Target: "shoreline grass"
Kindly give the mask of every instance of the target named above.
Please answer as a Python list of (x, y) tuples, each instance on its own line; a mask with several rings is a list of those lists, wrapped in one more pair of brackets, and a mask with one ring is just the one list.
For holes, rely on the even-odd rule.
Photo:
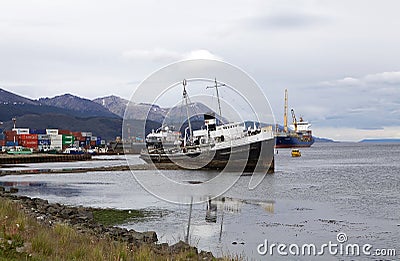
[(3, 260), (198, 260), (198, 254), (191, 250), (178, 253), (174, 253), (169, 250), (161, 251), (153, 246), (144, 244), (136, 248), (125, 242), (115, 241), (104, 235), (100, 237), (89, 233), (83, 233), (78, 231), (72, 226), (67, 224), (59, 223), (49, 226), (40, 223), (33, 217), (24, 212), (23, 207), (9, 199), (0, 197), (0, 261)]

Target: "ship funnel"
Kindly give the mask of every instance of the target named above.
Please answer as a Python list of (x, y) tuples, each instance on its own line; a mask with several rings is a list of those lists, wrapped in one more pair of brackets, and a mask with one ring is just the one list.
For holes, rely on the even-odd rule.
[(216, 121), (215, 114), (211, 113), (212, 114), (204, 114), (204, 122), (206, 126), (209, 131), (213, 131), (216, 130)]

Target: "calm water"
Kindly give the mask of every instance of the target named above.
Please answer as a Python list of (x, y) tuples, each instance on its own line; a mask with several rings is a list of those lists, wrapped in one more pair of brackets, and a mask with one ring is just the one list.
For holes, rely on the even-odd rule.
[[(189, 235), (190, 243), (217, 255), (228, 254), (244, 255), (248, 259), (270, 259), (270, 255), (260, 256), (257, 251), (257, 246), (267, 240), (269, 244), (273, 243), (294, 244), (313, 244), (319, 246), (330, 241), (337, 243), (336, 237), (339, 232), (347, 233), (348, 243), (361, 245), (370, 243), (374, 248), (393, 248), (400, 252), (400, 145), (382, 144), (372, 144), (337, 143), (333, 144), (314, 144), (312, 148), (302, 149), (302, 158), (291, 158), (290, 150), (280, 149), (275, 156), (276, 174), (266, 176), (262, 183), (254, 190), (248, 190), (250, 176), (242, 176), (235, 185), (222, 196), (209, 202), (210, 211), (205, 203), (193, 205)], [(66, 204), (129, 209), (151, 208), (165, 210), (158, 216), (144, 222), (123, 224), (121, 226), (141, 231), (155, 230), (159, 236), (160, 241), (173, 243), (186, 237), (190, 206), (168, 203), (153, 196), (140, 186), (129, 171), (108, 173), (100, 172), (13, 176), (0, 177), (0, 184), (19, 186), (21, 194)], [(205, 181), (218, 174), (213, 172), (167, 171), (168, 178), (183, 181)], [(113, 165), (124, 164), (124, 159), (120, 157), (101, 158), (90, 163), (58, 163), (52, 163), (51, 168), (77, 167), (81, 164), (104, 165)], [(150, 171), (142, 171), (134, 173), (143, 179), (156, 180), (158, 174)], [(30, 164), (18, 168), (49, 168), (47, 164)], [(309, 257), (289, 256), (289, 259), (311, 259)], [(323, 258), (329, 260), (334, 257), (326, 253)], [(344, 256), (335, 256), (336, 259), (352, 259)], [(205, 192), (199, 197), (207, 198), (210, 194)], [(139, 163), (137, 156), (129, 156)], [(275, 252), (273, 259), (281, 258)], [(364, 259), (368, 257), (362, 256), (355, 259)]]

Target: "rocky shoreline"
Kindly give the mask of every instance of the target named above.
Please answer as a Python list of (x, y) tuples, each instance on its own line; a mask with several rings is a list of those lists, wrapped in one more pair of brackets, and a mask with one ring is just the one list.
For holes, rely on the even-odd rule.
[(110, 226), (105, 226), (96, 222), (93, 216), (93, 208), (83, 207), (82, 206), (76, 207), (68, 206), (57, 203), (50, 203), (46, 200), (38, 198), (31, 198), (24, 196), (15, 195), (4, 191), (0, 191), (0, 197), (8, 199), (19, 205), (22, 211), (35, 219), (40, 223), (46, 226), (52, 227), (56, 224), (67, 224), (74, 228), (77, 232), (90, 234), (100, 238), (108, 237), (115, 241), (124, 242), (128, 244), (130, 248), (134, 250), (144, 245), (149, 246), (154, 253), (169, 256), (189, 251), (195, 253), (193, 260), (216, 260), (211, 252), (200, 251), (195, 247), (189, 245), (182, 241), (172, 245), (165, 243), (158, 243), (158, 238), (156, 232), (152, 231), (140, 232), (123, 228)]

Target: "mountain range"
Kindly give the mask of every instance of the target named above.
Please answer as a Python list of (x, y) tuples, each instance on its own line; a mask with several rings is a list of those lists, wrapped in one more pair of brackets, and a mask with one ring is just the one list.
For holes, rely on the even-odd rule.
[[(114, 140), (116, 136), (121, 136), (123, 118), (126, 110), (125, 118), (129, 127), (128, 134), (142, 138), (152, 130), (160, 127), (165, 119), (173, 123), (182, 122), (182, 108), (176, 107), (171, 109), (167, 108), (162, 108), (156, 105), (140, 103), (131, 103), (127, 100), (116, 96), (112, 96), (102, 97), (91, 100), (68, 94), (59, 95), (51, 98), (46, 97), (35, 100), (20, 96), (4, 89), (0, 89), (0, 122), (4, 122), (1, 128), (10, 130), (13, 126), (12, 118), (16, 118), (16, 127), (36, 129), (54, 128), (63, 129), (67, 129), (73, 131), (91, 131), (95, 136), (99, 136), (107, 140)], [(197, 115), (213, 111), (203, 104), (199, 103), (192, 103), (191, 108)]]
[[(35, 100), (21, 96), (0, 88), (0, 125), (0, 134), (2, 129), (9, 130), (13, 127), (12, 118), (16, 118), (16, 126), (21, 128), (42, 129), (50, 128), (67, 129), (73, 131), (88, 131), (109, 141), (114, 139), (122, 134), (123, 117), (125, 119), (127, 128), (125, 133), (142, 138), (154, 129), (159, 128), (165, 121), (170, 125), (178, 125), (184, 122), (180, 128), (183, 132), (187, 124), (185, 110), (180, 106), (169, 108), (163, 108), (157, 105), (141, 103), (133, 103), (120, 97), (112, 95), (91, 100), (68, 94), (59, 95), (51, 98), (46, 97)], [(202, 103), (192, 103), (190, 106), (190, 115), (198, 115), (191, 117), (192, 126), (201, 127), (203, 123), (202, 114), (214, 111)], [(317, 142), (332, 142), (333, 140), (315, 137)]]

